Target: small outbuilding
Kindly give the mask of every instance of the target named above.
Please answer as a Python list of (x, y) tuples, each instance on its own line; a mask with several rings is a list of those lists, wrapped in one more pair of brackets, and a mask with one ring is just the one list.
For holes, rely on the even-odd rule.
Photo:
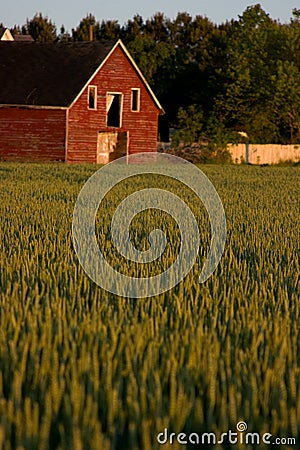
[(47, 43), (25, 42), (0, 42), (0, 156), (1, 160), (62, 161), (70, 163), (107, 163), (118, 157), (139, 152), (155, 152), (157, 147), (158, 127), (158, 116), (163, 113), (162, 107), (122, 41), (115, 42)]
[(14, 39), (9, 29), (4, 27), (0, 27), (0, 41), (6, 42), (11, 41), (15, 40)]
[(18, 34), (12, 35), (11, 31), (8, 28), (0, 27), (0, 41), (7, 42), (15, 41), (20, 42), (33, 42), (34, 40), (31, 35), (27, 34)]

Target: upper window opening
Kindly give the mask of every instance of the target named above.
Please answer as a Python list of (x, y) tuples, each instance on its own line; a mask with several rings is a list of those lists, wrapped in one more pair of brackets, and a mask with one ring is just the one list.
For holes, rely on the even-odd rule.
[(107, 96), (107, 126), (112, 127), (120, 128), (121, 126), (122, 108), (122, 94), (118, 93), (108, 93)]
[(93, 110), (97, 109), (97, 87), (95, 86), (89, 86), (88, 91), (88, 105), (89, 109), (93, 109)]
[(131, 110), (134, 112), (138, 112), (140, 109), (140, 89), (138, 88), (135, 88), (131, 89)]

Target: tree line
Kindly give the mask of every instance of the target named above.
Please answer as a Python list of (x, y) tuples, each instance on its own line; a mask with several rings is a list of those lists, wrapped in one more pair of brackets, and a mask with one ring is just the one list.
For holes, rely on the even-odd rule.
[(30, 34), (38, 42), (53, 41), (64, 42), (89, 41), (91, 26), (94, 40), (121, 38), (129, 50), (165, 109), (166, 115), (161, 125), (162, 140), (166, 137), (165, 128), (166, 123), (181, 130), (176, 137), (190, 143), (203, 139), (220, 143), (241, 139), (240, 131), (253, 143), (277, 143), (281, 144), (300, 143), (300, 10), (293, 9), (289, 23), (282, 23), (273, 19), (258, 5), (250, 6), (235, 20), (227, 21), (219, 25), (200, 15), (193, 17), (185, 12), (179, 12), (173, 21), (160, 12), (145, 20), (138, 14), (121, 26), (116, 20), (98, 21), (91, 13), (82, 19), (77, 27), (68, 32), (63, 25), (58, 33), (54, 23), (42, 14), (37, 14), (23, 26), (14, 26), (12, 33)]

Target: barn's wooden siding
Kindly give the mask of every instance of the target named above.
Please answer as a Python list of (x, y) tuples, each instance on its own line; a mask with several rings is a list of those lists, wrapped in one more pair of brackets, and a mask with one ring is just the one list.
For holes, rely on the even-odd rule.
[(66, 119), (66, 110), (60, 109), (27, 109), (19, 107), (2, 107), (0, 111), (0, 158), (5, 160), (50, 161), (54, 161), (65, 160), (65, 141)]
[[(129, 131), (129, 143), (128, 147), (129, 153), (156, 151), (158, 119), (159, 111), (148, 91), (121, 47), (118, 45), (89, 84), (97, 87), (97, 110), (88, 110), (88, 86), (84, 90), (69, 111), (68, 129), (67, 162), (83, 162), (87, 161), (95, 163), (97, 155), (97, 137), (99, 131)], [(107, 92), (123, 93), (123, 101), (122, 126), (118, 128), (107, 128), (106, 123), (106, 96)], [(131, 112), (131, 88), (140, 88), (140, 112)]]

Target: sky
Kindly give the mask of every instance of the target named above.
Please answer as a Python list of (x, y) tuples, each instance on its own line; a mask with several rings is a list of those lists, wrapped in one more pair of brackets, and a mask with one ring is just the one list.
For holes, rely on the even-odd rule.
[(163, 12), (169, 18), (175, 18), (178, 12), (186, 11), (192, 16), (199, 15), (206, 16), (215, 23), (219, 24), (233, 18), (237, 19), (248, 6), (260, 3), (262, 7), (273, 19), (277, 19), (282, 23), (290, 21), (293, 8), (300, 8), (300, 0), (258, 0), (251, 2), (251, 0), (140, 0), (28, 0), (13, 0), (8, 1), (0, 0), (0, 21), (7, 27), (12, 28), (15, 24), (20, 25), (26, 24), (26, 18), (32, 19), (36, 12), (40, 12), (54, 22), (59, 32), (62, 23), (68, 31), (78, 26), (81, 19), (89, 13), (93, 14), (98, 21), (110, 19), (118, 20), (121, 25), (136, 14), (140, 15), (145, 19), (149, 18), (157, 12)]

